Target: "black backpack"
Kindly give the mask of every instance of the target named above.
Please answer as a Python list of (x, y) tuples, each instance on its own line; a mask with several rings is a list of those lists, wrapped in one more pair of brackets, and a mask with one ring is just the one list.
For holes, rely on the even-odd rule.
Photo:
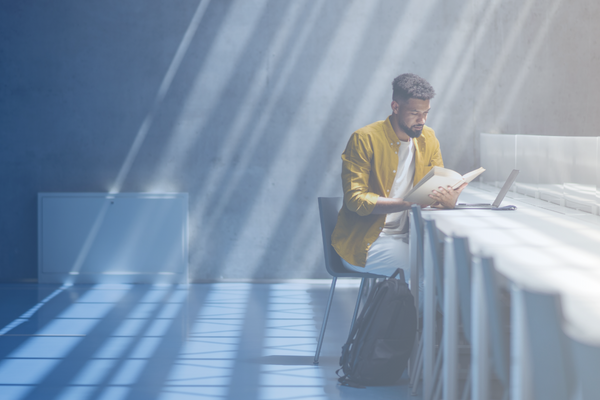
[[(340, 359), (340, 367), (337, 371), (341, 385), (357, 387), (389, 385), (396, 382), (401, 376), (405, 369), (412, 350), (417, 328), (417, 320), (413, 297), (405, 281), (403, 270), (398, 269), (391, 277), (379, 282), (373, 287), (364, 307), (349, 336), (348, 340), (342, 348), (342, 355)], [(395, 279), (399, 274), (401, 279)], [(344, 375), (340, 376), (340, 369)]]

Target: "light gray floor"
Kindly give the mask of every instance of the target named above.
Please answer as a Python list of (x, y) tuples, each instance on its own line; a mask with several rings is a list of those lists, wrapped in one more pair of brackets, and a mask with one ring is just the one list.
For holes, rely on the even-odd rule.
[(335, 374), (342, 345), (346, 339), (357, 290), (356, 281), (342, 281), (337, 289), (319, 366), (311, 365), (329, 288), (329, 282), (316, 281), (275, 284), (220, 283), (168, 286), (103, 284), (62, 287), (47, 285), (0, 284), (0, 400), (154, 400), (215, 399), (255, 400), (291, 399), (411, 399), (405, 378), (398, 386), (359, 389), (339, 386)]

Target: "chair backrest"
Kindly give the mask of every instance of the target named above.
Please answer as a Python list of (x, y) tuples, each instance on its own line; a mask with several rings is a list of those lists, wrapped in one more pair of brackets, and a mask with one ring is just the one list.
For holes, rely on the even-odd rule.
[(523, 296), (526, 315), (528, 339), (531, 352), (533, 399), (538, 400), (559, 400), (570, 399), (574, 388), (574, 379), (572, 365), (572, 358), (567, 338), (562, 329), (562, 315), (559, 295), (553, 294), (539, 293), (523, 290)]
[(457, 277), (457, 282), (459, 297), (460, 311), (463, 333), (466, 339), (471, 343), (471, 270), (471, 255), (467, 237), (454, 236), (452, 240), (453, 246), (453, 253), (455, 266)]
[(509, 332), (507, 326), (510, 324), (508, 312), (508, 304), (503, 305), (501, 299), (498, 273), (496, 271), (491, 257), (482, 257), (472, 261), (481, 269), (482, 273), (488, 320), (490, 329), (492, 357), (492, 364), (497, 377), (502, 383), (505, 389), (509, 388), (510, 377), (509, 366), (509, 357), (510, 351), (509, 346)]
[(437, 226), (434, 220), (424, 220), (424, 244), (424, 252), (428, 252), (433, 265), (434, 275), (436, 282), (436, 294), (440, 311), (444, 310), (443, 303), (444, 294), (443, 287), (443, 259), (444, 255), (443, 250), (443, 243), (439, 238)]
[(339, 256), (331, 245), (331, 236), (337, 222), (337, 217), (342, 204), (342, 197), (319, 197), (318, 201), (320, 217), (322, 237), (324, 252), (325, 263), (327, 271), (333, 276), (337, 276), (341, 273), (346, 273), (350, 272), (343, 265)]

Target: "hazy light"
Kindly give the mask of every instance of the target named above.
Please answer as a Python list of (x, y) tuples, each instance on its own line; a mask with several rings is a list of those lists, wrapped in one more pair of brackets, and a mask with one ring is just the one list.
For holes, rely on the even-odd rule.
[(159, 88), (153, 105), (151, 110), (145, 118), (138, 131), (131, 147), (112, 187), (109, 192), (114, 193), (120, 192), (121, 188), (144, 141), (152, 124), (154, 116), (161, 105), (167, 92), (171, 85), (174, 78), (189, 47), (191, 41), (196, 32), (200, 22), (211, 0), (201, 0), (191, 21), (172, 61), (165, 75)]

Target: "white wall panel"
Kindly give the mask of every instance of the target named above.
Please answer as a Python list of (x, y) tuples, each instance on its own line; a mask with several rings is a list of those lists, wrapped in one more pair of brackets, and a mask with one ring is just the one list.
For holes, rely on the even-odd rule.
[(188, 204), (187, 194), (155, 194), (133, 193), (116, 194), (94, 193), (39, 193), (38, 198), (38, 270), (40, 282), (129, 282), (187, 282), (188, 256), (187, 224)]

